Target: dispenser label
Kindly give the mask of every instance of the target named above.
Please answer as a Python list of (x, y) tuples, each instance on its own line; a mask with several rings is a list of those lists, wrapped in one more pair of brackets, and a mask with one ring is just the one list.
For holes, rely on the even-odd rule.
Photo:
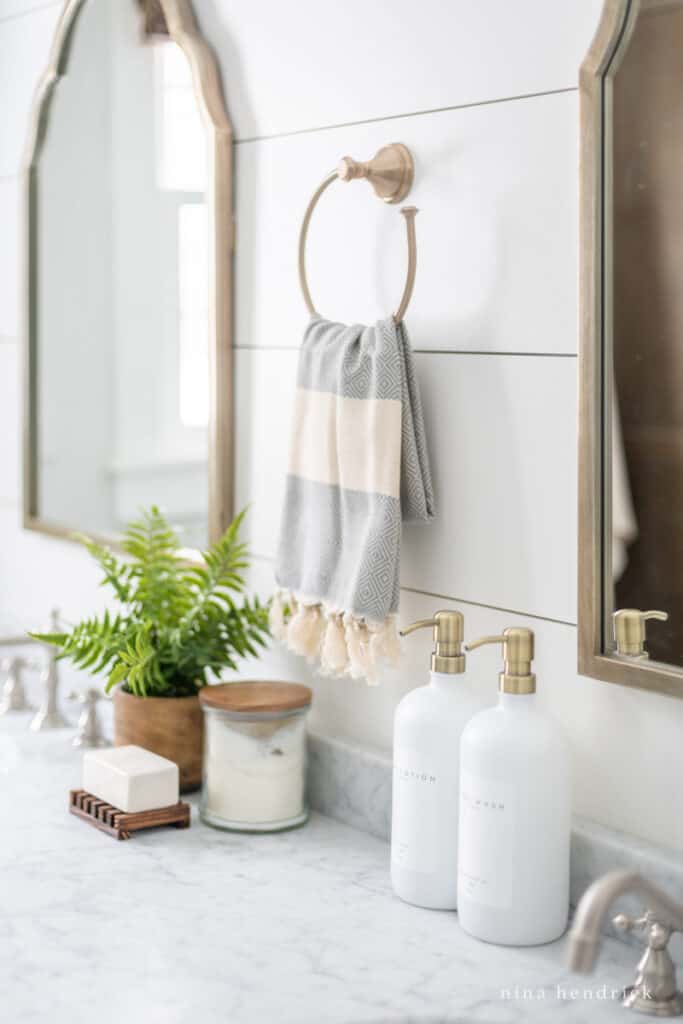
[(460, 796), (459, 892), (474, 901), (501, 909), (509, 908), (512, 904), (513, 890), (513, 874), (514, 824), (516, 808), (516, 787), (510, 782), (468, 774), (463, 774)]
[[(453, 846), (448, 833), (452, 831), (457, 839), (457, 800), (458, 782), (457, 765), (451, 772), (440, 770), (423, 752), (404, 747), (395, 752), (393, 781), (391, 858), (393, 862), (410, 871), (425, 874), (435, 873), (444, 846)], [(449, 807), (451, 811), (449, 829)]]

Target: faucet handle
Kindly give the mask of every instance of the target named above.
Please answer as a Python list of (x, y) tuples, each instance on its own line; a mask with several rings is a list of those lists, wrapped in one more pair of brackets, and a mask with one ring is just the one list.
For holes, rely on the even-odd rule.
[(650, 1016), (665, 1017), (679, 1016), (683, 1014), (683, 995), (677, 988), (676, 969), (667, 947), (672, 933), (681, 929), (670, 923), (663, 923), (659, 914), (648, 908), (642, 916), (634, 918), (622, 913), (613, 918), (613, 923), (618, 930), (625, 932), (637, 931), (643, 934), (647, 948), (637, 966), (637, 975), (634, 984), (624, 989), (623, 1005)]
[(612, 920), (613, 925), (617, 930), (625, 933), (643, 929), (648, 923), (648, 918), (651, 912), (647, 910), (641, 917), (635, 918), (623, 913), (616, 915)]
[(639, 917), (635, 918), (622, 913), (615, 916), (612, 920), (613, 925), (621, 932), (648, 932), (648, 944), (653, 948), (661, 949), (665, 948), (671, 935), (675, 932), (679, 932), (683, 930), (670, 922), (664, 922), (659, 914), (654, 911), (648, 909)]
[(0, 716), (12, 712), (30, 710), (32, 706), (27, 697), (23, 682), (23, 671), (31, 666), (31, 662), (20, 654), (0, 660), (0, 671), (6, 672), (6, 678), (2, 690), (2, 697), (0, 701)]
[(73, 747), (99, 747), (110, 746), (110, 742), (103, 734), (97, 712), (97, 704), (105, 697), (100, 690), (92, 686), (81, 692), (74, 691), (69, 694), (69, 699), (78, 701), (83, 705), (78, 722), (78, 731), (72, 742)]

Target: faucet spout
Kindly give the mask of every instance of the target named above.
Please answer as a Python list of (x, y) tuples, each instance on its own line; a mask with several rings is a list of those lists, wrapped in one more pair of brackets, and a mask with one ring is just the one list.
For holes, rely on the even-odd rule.
[(620, 896), (628, 892), (638, 893), (649, 907), (658, 912), (662, 924), (671, 930), (683, 930), (683, 906), (670, 899), (665, 893), (634, 871), (617, 870), (608, 873), (593, 883), (584, 894), (578, 905), (569, 937), (569, 962), (572, 969), (580, 973), (590, 973), (594, 968), (601, 935), (601, 925), (613, 902)]

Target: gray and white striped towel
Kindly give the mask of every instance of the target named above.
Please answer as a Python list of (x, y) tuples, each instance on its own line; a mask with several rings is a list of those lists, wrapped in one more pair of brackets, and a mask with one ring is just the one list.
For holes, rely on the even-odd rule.
[(306, 329), (299, 360), (290, 457), (276, 569), (277, 592), (272, 605), (271, 629), (290, 649), (319, 663), (322, 673), (347, 674), (376, 682), (380, 661), (395, 662), (399, 656), (396, 618), (399, 602), (401, 521), (429, 521), (434, 516), (434, 502), (419, 392), (406, 328), (389, 317), (372, 327), (336, 324), (315, 316)]

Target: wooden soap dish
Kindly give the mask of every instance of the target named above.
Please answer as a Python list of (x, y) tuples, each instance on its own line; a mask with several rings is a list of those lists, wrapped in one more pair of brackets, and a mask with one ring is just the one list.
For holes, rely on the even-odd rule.
[(186, 828), (190, 826), (190, 805), (182, 802), (163, 808), (139, 812), (125, 812), (96, 797), (84, 790), (70, 790), (69, 811), (100, 830), (109, 834), (120, 840), (128, 840), (133, 832), (143, 829), (173, 824), (176, 828)]

